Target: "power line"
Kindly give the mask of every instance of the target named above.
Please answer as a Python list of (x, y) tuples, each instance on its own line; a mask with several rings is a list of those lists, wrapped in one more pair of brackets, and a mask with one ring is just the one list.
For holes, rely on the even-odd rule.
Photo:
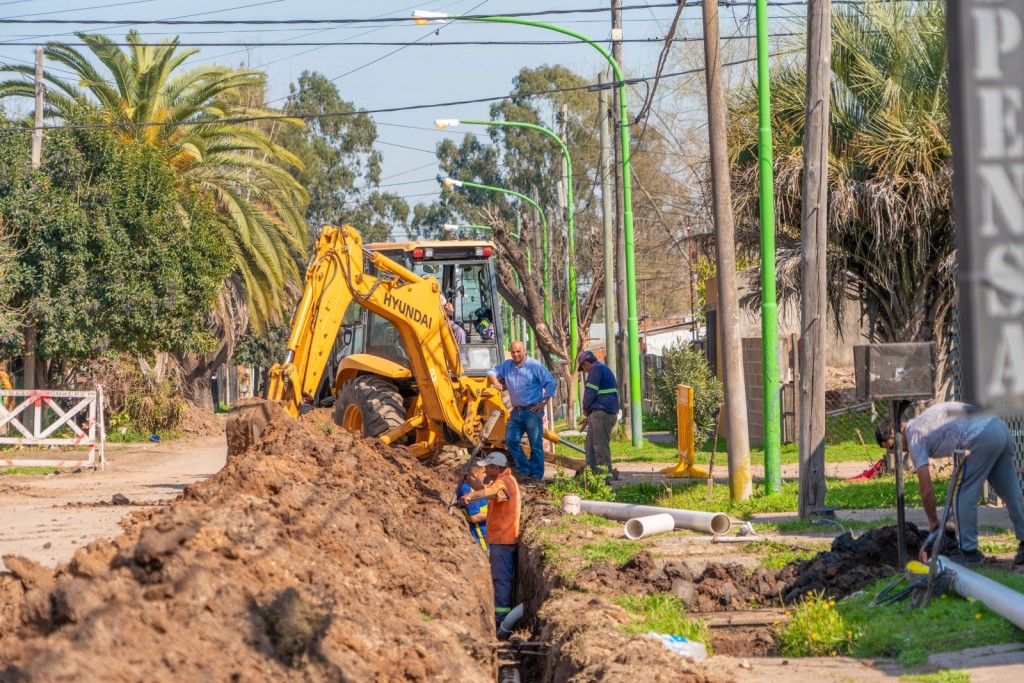
[[(88, 124), (64, 124), (53, 126), (42, 126), (43, 130), (82, 130), (115, 128), (122, 129), (161, 127), (179, 127), (195, 125), (207, 125), (211, 123), (251, 123), (255, 122), (292, 119), (313, 120), (324, 118), (336, 118), (370, 114), (390, 113), (422, 109), (447, 107), (506, 100), (512, 98), (522, 98), (544, 96), (565, 92), (617, 87), (622, 84), (629, 85), (650, 80), (654, 77), (637, 77), (626, 79), (620, 83), (612, 82), (601, 85), (593, 84), (563, 88), (553, 88), (549, 90), (435, 103), (408, 105), (373, 109), (369, 110), (365, 109), (341, 112), (270, 114), (181, 121), (145, 122), (123, 122)], [(685, 76), (704, 71), (703, 67), (662, 75), (662, 78)], [(0, 132), (30, 132), (34, 130), (33, 126), (1, 127)], [(756, 57), (722, 64), (730, 66), (756, 61)], [(795, 53), (801, 50), (791, 50), (782, 52), (769, 54), (770, 58)]]

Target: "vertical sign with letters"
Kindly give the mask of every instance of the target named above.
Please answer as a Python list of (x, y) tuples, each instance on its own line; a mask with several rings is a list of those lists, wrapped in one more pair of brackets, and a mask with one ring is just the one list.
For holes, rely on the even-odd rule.
[(963, 385), (966, 400), (997, 412), (1018, 412), (1024, 404), (1024, 3), (1019, 0), (947, 0), (947, 14), (951, 120), (954, 166), (954, 199), (963, 358)]

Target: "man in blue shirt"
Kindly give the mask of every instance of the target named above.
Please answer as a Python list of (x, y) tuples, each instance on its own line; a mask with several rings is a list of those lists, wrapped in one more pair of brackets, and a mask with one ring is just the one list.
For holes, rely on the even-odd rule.
[(580, 357), (578, 369), (586, 374), (584, 395), (582, 401), (582, 410), (588, 427), (585, 446), (587, 466), (596, 473), (598, 467), (606, 467), (608, 473), (612, 474), (610, 439), (618, 418), (619, 404), (616, 379), (612, 371), (604, 364), (600, 363), (592, 351), (586, 350)]
[[(510, 347), (510, 358), (488, 372), (490, 383), (497, 388), (507, 390), (512, 404), (512, 410), (507, 423), (505, 439), (508, 450), (513, 457), (516, 470), (527, 479), (527, 484), (542, 481), (544, 474), (543, 430), (543, 416), (547, 401), (554, 396), (557, 384), (551, 373), (539, 361), (527, 357), (525, 345), (517, 339)], [(528, 460), (520, 443), (524, 432), (527, 436), (530, 446), (530, 456)]]
[[(486, 521), (488, 510), (487, 500), (476, 500), (469, 503), (463, 510), (470, 528), (471, 533), (479, 545), (486, 551), (487, 547), (486, 538)], [(457, 499), (461, 499), (469, 493), (483, 489), (485, 482), (485, 466), (478, 460), (470, 462), (464, 479), (457, 489)]]

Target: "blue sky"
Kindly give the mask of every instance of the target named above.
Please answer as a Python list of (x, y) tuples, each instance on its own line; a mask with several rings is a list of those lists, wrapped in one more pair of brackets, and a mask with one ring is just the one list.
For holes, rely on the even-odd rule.
[[(352, 25), (254, 26), (237, 25), (177, 26), (138, 25), (134, 28), (154, 39), (178, 34), (183, 43), (225, 43), (229, 46), (204, 46), (192, 62), (211, 61), (263, 69), (269, 74), (269, 98), (280, 101), (303, 70), (316, 70), (334, 80), (344, 98), (367, 110), (501, 96), (509, 92), (513, 76), (522, 68), (558, 63), (590, 76), (606, 65), (597, 51), (587, 45), (355, 46), (352, 42), (525, 41), (562, 40), (560, 34), (531, 27), (461, 22), (421, 27), (411, 22), (374, 22)], [(0, 18), (125, 21), (138, 19), (245, 20), (410, 17), (414, 8), (472, 15), (609, 7), (607, 0), (459, 0), (453, 2), (398, 0), (326, 3), (277, 0), (0, 0)], [(441, 133), (433, 129), (434, 118), (487, 118), (489, 102), (375, 114), (384, 161), (382, 186), (414, 203), (431, 202), (437, 193), (434, 147), (443, 136), (461, 137), (467, 129)], [(129, 26), (99, 25), (0, 24), (0, 43), (18, 42), (26, 45), (0, 44), (0, 60), (22, 64), (33, 60), (32, 44), (52, 40), (74, 41), (73, 31), (85, 30), (115, 37), (128, 32)], [(665, 35), (676, 9), (656, 0), (623, 0), (624, 14), (625, 39), (660, 39)], [(606, 43), (610, 38), (610, 12), (530, 17), (564, 26)], [(654, 75), (660, 44), (626, 43), (623, 61), (630, 76)], [(754, 34), (754, 8), (748, 5), (721, 8), (722, 36)], [(684, 8), (681, 31), (693, 36), (701, 34), (700, 5)], [(742, 39), (731, 44), (738, 54), (753, 55), (754, 41)], [(777, 7), (769, 15), (783, 17), (802, 14), (802, 7)], [(301, 42), (338, 42), (331, 46), (294, 45)], [(695, 125), (700, 125), (703, 113), (695, 113)], [(238, 43), (259, 43), (244, 48)]]

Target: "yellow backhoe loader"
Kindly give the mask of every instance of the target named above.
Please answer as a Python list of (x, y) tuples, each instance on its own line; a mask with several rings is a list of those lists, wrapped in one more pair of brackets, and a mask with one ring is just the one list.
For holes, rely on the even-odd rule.
[[(285, 360), (271, 369), (267, 399), (282, 402), (286, 411), (295, 417), (308, 407), (333, 404), (336, 424), (391, 443), (406, 445), (414, 456), (424, 461), (446, 444), (470, 448), (505, 450), (504, 435), (508, 413), (500, 392), (488, 384), (486, 373), (502, 356), (504, 332), (498, 311), (491, 245), (485, 242), (447, 241), (363, 245), (361, 235), (351, 226), (324, 226), (306, 275), (305, 291), (295, 313)], [(466, 341), (457, 344), (455, 326), (461, 326)], [(546, 431), (545, 438), (559, 443), (558, 435)], [(455, 316), (449, 320), (445, 305), (450, 304)]]

